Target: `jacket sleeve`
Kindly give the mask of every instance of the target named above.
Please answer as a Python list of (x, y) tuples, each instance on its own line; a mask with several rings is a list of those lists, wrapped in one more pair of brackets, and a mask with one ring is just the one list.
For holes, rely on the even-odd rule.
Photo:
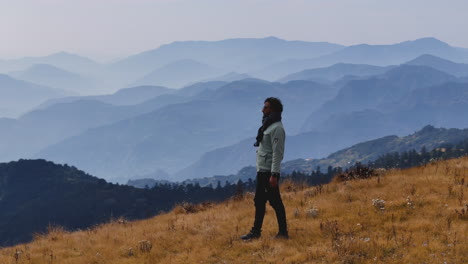
[(273, 152), (272, 153), (272, 163), (271, 172), (280, 173), (280, 169), (281, 163), (282, 160), (284, 155), (285, 139), (285, 132), (283, 128), (282, 127), (278, 127), (273, 130), (271, 134), (271, 138), (272, 142), (271, 143)]

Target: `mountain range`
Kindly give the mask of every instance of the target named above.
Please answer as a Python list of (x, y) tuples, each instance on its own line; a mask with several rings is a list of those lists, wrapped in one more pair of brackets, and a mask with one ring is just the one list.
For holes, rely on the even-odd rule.
[[(413, 66), (405, 64), (391, 69), (386, 73), (361, 80), (352, 80), (342, 87), (334, 98), (321, 105), (317, 111), (313, 111), (303, 124), (302, 129), (292, 134), (288, 133), (286, 150), (284, 160), (290, 160), (300, 158), (312, 158), (316, 159), (327, 156), (334, 152), (360, 142), (382, 137), (390, 134), (403, 135), (411, 133), (428, 124), (445, 127), (456, 127), (461, 128), (468, 127), (468, 124), (459, 113), (467, 111), (468, 104), (465, 98), (468, 91), (468, 84), (454, 82), (460, 80), (453, 76), (425, 66)], [(181, 179), (195, 178), (199, 175), (207, 176), (233, 174), (241, 167), (254, 164), (255, 158), (254, 149), (251, 145), (253, 138), (232, 145), (219, 148), (206, 153), (196, 162), (175, 174), (176, 178)]]
[(283, 167), (284, 173), (290, 173), (294, 171), (310, 172), (319, 166), (323, 171), (329, 166), (346, 168), (353, 165), (358, 162), (367, 163), (376, 159), (386, 154), (396, 152), (401, 153), (407, 151), (414, 150), (419, 151), (424, 148), (429, 151), (447, 144), (454, 145), (464, 140), (468, 140), (468, 129), (444, 128), (437, 128), (429, 125), (409, 135), (401, 137), (395, 135), (387, 136), (380, 138), (356, 144), (352, 146), (333, 153), (322, 159), (301, 159), (288, 161), (283, 163)]
[(137, 54), (121, 60), (111, 65), (111, 69), (119, 73), (123, 74), (122, 78), (130, 81), (141, 78), (145, 75), (168, 64), (183, 60), (192, 60), (218, 68), (225, 69), (225, 73), (232, 72), (246, 72), (258, 68), (264, 67), (272, 63), (286, 59), (297, 58), (311, 58), (316, 57), (336, 51), (344, 46), (323, 42), (288, 41), (272, 37), (258, 39), (230, 39), (218, 41), (192, 41), (176, 42), (162, 46), (156, 49)]
[(45, 64), (53, 66), (60, 69), (71, 72), (86, 75), (90, 74), (100, 69), (101, 65), (98, 63), (88, 58), (78, 55), (65, 52), (59, 52), (47, 56), (39, 57), (25, 57), (20, 59), (10, 60), (0, 60), (0, 72), (6, 73), (7, 72), (22, 71), (34, 65), (39, 64)]
[[(171, 72), (190, 64), (196, 69), (208, 64), (208, 68), (224, 70), (204, 79), (200, 74), (193, 75), (194, 79), (181, 82), (195, 82), (199, 77), (205, 80), (176, 90), (153, 85), (134, 87), (106, 95), (78, 96), (48, 101), (30, 112), (16, 119), (1, 119), (0, 145), (3, 149), (1, 159), (6, 161), (23, 157), (45, 158), (78, 166), (93, 174), (110, 180), (124, 182), (137, 176), (158, 175), (174, 180), (204, 176), (233, 173), (243, 166), (251, 164), (253, 150), (248, 142), (255, 135), (261, 120), (260, 108), (265, 97), (277, 96), (284, 100), (285, 108), (283, 119), (288, 135), (288, 149), (284, 159), (320, 158), (357, 143), (391, 134), (404, 135), (412, 132), (427, 124), (450, 127), (465, 127), (466, 122), (457, 113), (465, 110), (466, 64), (460, 63), (466, 51), (431, 38), (390, 45), (362, 45), (352, 48), (323, 43), (290, 42), (273, 38), (232, 40), (216, 42), (178, 42), (110, 65), (98, 65), (100, 72), (109, 77), (117, 71), (133, 64), (135, 79), (126, 79), (133, 82), (166, 65), (179, 65), (159, 76), (159, 82), (173, 73), (182, 78), (183, 72)], [(344, 57), (329, 67), (309, 69), (294, 73), (291, 67), (282, 82), (273, 82), (252, 78), (247, 67), (237, 73), (225, 65), (242, 65), (262, 45), (266, 46), (255, 54), (269, 54), (274, 51), (284, 51), (283, 55), (273, 56), (275, 60), (288, 60), (287, 57), (307, 58), (311, 60)], [(363, 59), (354, 64), (349, 63), (359, 58), (359, 54), (346, 57), (347, 52), (360, 51), (366, 58), (372, 54), (382, 62), (372, 65)], [(411, 57), (408, 61), (386, 66), (385, 60), (389, 58), (387, 50), (395, 61)], [(252, 63), (249, 69), (271, 65), (267, 58), (259, 64)], [(235, 54), (239, 57), (222, 65), (215, 63)], [(201, 50), (193, 57), (186, 57), (188, 47)], [(136, 66), (152, 56), (161, 60), (147, 60), (149, 67)], [(47, 62), (58, 69), (65, 69), (66, 64), (56, 65), (47, 57)], [(458, 62), (447, 61), (446, 57), (456, 56)], [(221, 57), (220, 52), (231, 52)], [(207, 55), (209, 51), (220, 56)], [(173, 83), (172, 77), (165, 80)], [(66, 70), (75, 77), (74, 72)]]
[(362, 64), (381, 66), (398, 65), (425, 54), (429, 54), (460, 63), (468, 63), (468, 54), (465, 50), (453, 47), (435, 38), (423, 38), (412, 41), (407, 41), (400, 43), (389, 45), (374, 45), (362, 44), (345, 47), (332, 53), (311, 59), (292, 59), (277, 63), (264, 68), (264, 69), (252, 72), (252, 75), (265, 79), (276, 79), (291, 73), (301, 71), (306, 69), (327, 67), (339, 63)]
[(87, 131), (76, 137), (70, 138), (58, 144), (45, 148), (36, 156), (64, 163), (74, 164), (94, 174), (103, 177), (126, 177), (130, 174), (137, 174), (144, 175), (160, 169), (170, 173), (189, 165), (205, 152), (223, 145), (230, 145), (251, 135), (255, 135), (261, 120), (259, 101), (271, 95), (280, 96), (284, 102), (291, 106), (285, 115), (287, 122), (293, 128), (299, 128), (307, 113), (302, 111), (303, 107), (313, 108), (322, 101), (335, 95), (335, 91), (332, 87), (312, 82), (301, 81), (284, 84), (267, 82), (253, 79), (247, 79), (230, 83), (215, 90), (207, 90), (185, 103), (168, 105), (155, 111), (109, 125)]
[(51, 65), (45, 64), (35, 64), (23, 71), (14, 72), (10, 73), (15, 78), (33, 83), (51, 87), (66, 90), (72, 93), (81, 94), (86, 94), (95, 93), (94, 89), (96, 89), (97, 84), (90, 79), (82, 76), (78, 74), (66, 71)]
[(69, 95), (70, 93), (64, 90), (53, 88), (15, 79), (5, 74), (0, 74), (0, 117), (16, 117), (34, 107), (49, 99), (63, 97)]
[[(124, 87), (143, 85), (167, 86), (173, 88), (178, 88), (197, 82), (214, 80), (218, 77), (234, 72), (271, 81), (280, 79), (290, 74), (305, 70), (327, 67), (340, 63), (349, 64), (362, 64), (376, 66), (397, 65), (412, 60), (421, 55), (427, 54), (460, 63), (468, 63), (468, 49), (457, 48), (434, 38), (425, 38), (388, 45), (373, 45), (363, 44), (351, 46), (346, 46), (324, 42), (289, 41), (271, 37), (258, 39), (230, 39), (218, 41), (184, 41), (167, 44), (160, 47), (127, 57), (113, 63), (99, 64), (87, 58), (73, 54), (62, 52), (43, 57), (30, 57), (14, 60), (6, 60), (0, 61), (0, 73), (7, 74), (35, 70), (34, 65), (48, 65), (67, 72), (60, 76), (55, 76), (55, 81), (39, 76), (42, 83), (53, 84), (63, 83), (67, 87), (76, 87), (74, 91), (83, 94), (98, 94), (114, 92)], [(80, 76), (83, 85), (70, 81), (66, 81), (70, 74)], [(221, 81), (234, 81), (232, 78)]]
[(180, 88), (188, 84), (209, 78), (213, 78), (223, 73), (220, 69), (217, 69), (206, 64), (191, 60), (181, 60), (168, 64), (149, 73), (140, 79), (139, 79), (132, 85), (161, 85), (174, 88)]
[(332, 83), (341, 79), (347, 76), (355, 76), (364, 77), (382, 74), (396, 66), (390, 66), (384, 67), (371, 65), (359, 64), (354, 64), (338, 63), (331, 66), (323, 68), (309, 69), (305, 70), (295, 73), (290, 74), (278, 80), (280, 82), (286, 82), (294, 80), (307, 80), (328, 83)]

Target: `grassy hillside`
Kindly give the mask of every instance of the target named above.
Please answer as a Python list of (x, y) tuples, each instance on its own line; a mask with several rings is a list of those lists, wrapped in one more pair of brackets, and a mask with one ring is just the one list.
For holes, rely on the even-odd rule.
[(323, 186), (307, 187), (285, 182), (281, 186), (289, 223), (291, 240), (276, 240), (271, 238), (276, 232), (276, 220), (272, 209), (268, 207), (262, 239), (250, 242), (242, 242), (239, 237), (250, 229), (253, 219), (254, 207), (251, 193), (224, 203), (193, 206), (187, 204), (176, 207), (173, 211), (145, 220), (130, 222), (119, 220), (87, 230), (69, 233), (59, 228), (51, 227), (48, 234), (38, 235), (32, 243), (0, 249), (0, 263), (33, 263), (37, 264), (104, 263), (249, 263), (468, 263), (468, 257), (468, 176), (468, 158), (434, 162), (422, 167), (381, 172), (380, 176), (367, 179), (344, 182), (335, 181)]

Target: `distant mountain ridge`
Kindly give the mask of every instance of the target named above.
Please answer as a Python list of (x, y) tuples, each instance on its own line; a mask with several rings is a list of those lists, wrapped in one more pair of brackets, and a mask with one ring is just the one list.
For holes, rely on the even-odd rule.
[(370, 65), (358, 64), (354, 64), (338, 63), (331, 66), (323, 68), (311, 69), (301, 71), (301, 72), (290, 74), (278, 80), (280, 82), (286, 82), (294, 80), (304, 80), (332, 82), (342, 78), (348, 75), (364, 77), (365, 76), (369, 76), (381, 74), (397, 66), (391, 66), (383, 67)]
[[(301, 110), (305, 106), (315, 102), (318, 104), (327, 98), (331, 98), (335, 93), (333, 88), (325, 85), (303, 81), (285, 84), (265, 82), (261, 80), (247, 79), (240, 81), (232, 82), (214, 90), (209, 89), (186, 102), (166, 106), (158, 110), (123, 121), (91, 130), (43, 150), (36, 156), (56, 161), (74, 164), (96, 175), (107, 177), (111, 175), (123, 177), (130, 175), (145, 175), (161, 169), (169, 173), (189, 165), (205, 152), (218, 147), (235, 143), (247, 136), (255, 135), (261, 120), (261, 114), (259, 108), (260, 101), (269, 96), (274, 95), (281, 97), (284, 102), (292, 105), (286, 114), (288, 124), (293, 128), (298, 128), (307, 114)], [(87, 153), (92, 149), (92, 153), (84, 155), (81, 153)], [(226, 109), (236, 109), (236, 111), (226, 111)]]
[(78, 135), (90, 129), (110, 124), (156, 110), (170, 104), (185, 102), (189, 99), (185, 96), (173, 95), (174, 90), (168, 88), (152, 86), (148, 87), (139, 87), (124, 89), (112, 95), (73, 97), (68, 97), (50, 100), (31, 111), (26, 113), (18, 118), (6, 121), (0, 120), (0, 145), (0, 161), (6, 161), (24, 158), (31, 158), (42, 149), (70, 137)]
[(468, 64), (462, 63), (456, 63), (449, 60), (443, 59), (439, 57), (427, 54), (425, 54), (418, 57), (413, 60), (407, 62), (404, 64), (413, 65), (419, 65), (428, 66), (433, 68), (450, 74), (455, 76), (460, 77), (468, 76)]
[[(325, 172), (329, 166), (336, 167), (347, 168), (353, 165), (357, 162), (366, 163), (373, 161), (386, 154), (396, 152), (400, 153), (412, 150), (420, 151), (424, 147), (428, 151), (446, 144), (455, 144), (468, 139), (468, 129), (444, 128), (436, 128), (430, 125), (428, 125), (410, 135), (400, 137), (393, 135), (358, 143), (350, 147), (342, 149), (331, 154), (324, 158), (317, 159), (307, 158), (302, 158), (290, 160), (285, 159), (281, 166), (281, 170), (282, 174), (290, 174), (295, 171), (306, 173), (310, 173), (320, 167), (321, 172)], [(214, 185), (217, 181), (235, 183), (239, 180), (246, 182), (249, 178), (253, 180), (256, 174), (256, 170), (254, 166), (255, 156), (251, 155), (251, 160), (250, 165), (242, 167), (230, 175), (222, 174), (218, 174), (211, 176), (207, 174), (198, 178), (193, 178), (184, 182), (193, 183), (199, 183), (202, 187), (210, 184)], [(156, 182), (147, 178), (144, 182), (150, 186)], [(128, 183), (136, 187), (137, 181)]]
[(398, 65), (406, 62), (424, 54), (429, 54), (457, 62), (464, 62), (468, 63), (468, 51), (453, 47), (435, 38), (423, 38), (417, 40), (388, 45), (372, 45), (364, 44), (349, 46), (327, 55), (312, 59), (304, 59), (286, 60), (269, 66), (261, 70), (252, 72), (253, 75), (266, 79), (276, 79), (291, 73), (309, 69), (327, 67), (337, 63), (360, 64), (365, 64), (379, 66)]
[(187, 59), (195, 61), (225, 70), (224, 74), (232, 71), (243, 72), (260, 68), (283, 59), (298, 58), (311, 58), (330, 53), (343, 48), (341, 45), (322, 42), (288, 41), (272, 37), (267, 38), (251, 39), (246, 38), (230, 39), (215, 41), (181, 41), (163, 45), (156, 49), (146, 51), (123, 59), (111, 65), (112, 70), (121, 74), (121, 77), (127, 80), (133, 80), (141, 78), (152, 70), (156, 69), (173, 62)]
[(20, 59), (4, 61), (0, 61), (0, 72), (22, 71), (31, 66), (35, 64), (47, 64), (72, 72), (83, 74), (89, 74), (99, 69), (101, 65), (90, 59), (83, 56), (78, 55), (66, 52), (58, 52), (50, 55), (38, 57), (25, 57)]
[(44, 86), (20, 80), (15, 79), (7, 75), (0, 74), (0, 108), (3, 108), (0, 113), (0, 117), (16, 117), (24, 112), (48, 99), (61, 97), (71, 94), (64, 90)]
[[(373, 45), (363, 44), (346, 47), (341, 45), (323, 42), (289, 41), (273, 37), (254, 39), (228, 39), (217, 41), (181, 41), (163, 45), (161, 47), (130, 56), (110, 64), (100, 64), (81, 56), (63, 52), (43, 57), (32, 57), (7, 61), (0, 61), (0, 72), (7, 73), (14, 71), (22, 71), (34, 64), (48, 64), (80, 75), (95, 82), (96, 94), (113, 91), (136, 84), (141, 85), (146, 84), (178, 87), (200, 81), (206, 81), (233, 72), (238, 72), (257, 78), (269, 80), (277, 80), (289, 74), (308, 69), (328, 67), (337, 63), (354, 64), (363, 64), (379, 66), (398, 65), (414, 59), (424, 54), (428, 54), (460, 63), (468, 63), (468, 49), (456, 48), (434, 38), (425, 38), (388, 45)], [(206, 67), (192, 67), (184, 73), (168, 66), (175, 64), (180, 65), (179, 61), (194, 61), (213, 68), (215, 72)], [(199, 78), (189, 74), (198, 71)]]
[[(319, 158), (354, 144), (390, 134), (404, 135), (416, 130), (427, 124), (431, 124), (445, 127), (468, 127), (468, 123), (460, 113), (468, 111), (468, 104), (465, 98), (468, 91), (467, 84), (452, 82), (458, 80), (453, 76), (426, 66), (401, 65), (393, 68), (386, 73), (357, 81), (351, 81), (341, 89), (336, 97), (322, 105), (319, 110), (311, 114), (306, 123), (311, 125), (309, 129), (300, 130), (299, 133), (288, 133), (287, 143), (288, 147), (284, 159), (311, 158)], [(216, 149), (206, 153), (196, 162), (175, 174), (178, 179), (201, 177), (212, 175), (225, 175), (229, 173), (235, 173), (240, 167), (254, 164), (255, 153), (249, 140), (244, 140), (235, 144)]]
[(133, 105), (138, 104), (151, 99), (160, 95), (173, 93), (176, 90), (160, 86), (138, 86), (136, 87), (132, 87), (121, 89), (116, 92), (112, 94), (102, 95), (78, 96), (65, 97), (56, 99), (52, 99), (45, 102), (37, 107), (36, 109), (46, 108), (52, 105), (60, 103), (68, 103), (80, 100), (95, 100), (114, 105)]
[(77, 94), (87, 94), (95, 92), (94, 89), (97, 84), (90, 79), (82, 76), (56, 67), (48, 64), (35, 64), (23, 71), (16, 72), (12, 73), (14, 77), (19, 79), (34, 83), (51, 87), (63, 89)]
[(374, 109), (388, 112), (398, 106), (402, 99), (412, 91), (421, 88), (440, 84), (456, 80), (457, 79), (453, 76), (426, 66), (401, 65), (381, 75), (374, 76), (368, 79), (348, 82), (345, 86), (341, 88), (337, 95), (334, 99), (327, 102), (317, 111), (311, 114), (309, 118), (305, 121), (302, 131), (311, 131), (317, 129), (322, 132), (324, 128), (322, 122), (333, 115), (348, 113), (355, 111), (370, 109)]
[[(3, 157), (44, 157), (79, 166), (101, 177), (126, 177), (169, 174), (179, 180), (199, 175), (234, 173), (253, 154), (248, 139), (255, 135), (261, 119), (261, 104), (266, 97), (277, 96), (285, 101), (284, 119), (291, 151), (284, 156), (290, 159), (303, 157), (319, 158), (356, 143), (390, 134), (405, 135), (427, 124), (450, 127), (464, 127), (467, 121), (459, 113), (467, 112), (465, 64), (447, 61), (445, 57), (456, 56), (461, 60), (466, 49), (455, 48), (436, 39), (429, 38), (390, 45), (357, 45), (353, 48), (322, 43), (291, 42), (274, 38), (174, 43), (111, 65), (98, 65), (99, 73), (120, 85), (118, 70), (125, 70), (121, 75), (146, 74), (167, 65), (177, 66), (162, 74), (155, 80), (188, 82), (183, 77), (185, 73), (179, 71), (185, 63), (191, 64), (191, 69), (213, 68), (220, 69), (221, 73), (177, 90), (173, 89), (141, 87), (111, 94), (53, 100), (16, 120), (0, 119), (0, 142)], [(372, 60), (389, 60), (411, 58), (396, 66), (377, 66), (368, 64), (336, 63), (329, 67), (308, 69), (305, 73), (312, 74), (312, 80), (296, 80), (283, 83), (259, 79), (253, 72), (269, 65), (277, 65), (278, 61), (325, 62), (330, 58), (340, 58)], [(69, 62), (76, 57), (63, 54), (57, 57)], [(361, 54), (345, 54), (353, 50)], [(195, 81), (202, 74), (194, 74)], [(225, 157), (234, 157), (231, 162)]]
[(221, 70), (203, 63), (197, 61), (185, 59), (186, 60), (181, 60), (170, 63), (160, 68), (154, 70), (132, 84), (135, 85), (159, 85), (174, 88), (180, 88), (188, 84), (214, 77), (222, 73)]
[(404, 137), (392, 136), (388, 136), (356, 144), (350, 147), (336, 152), (323, 159), (301, 159), (284, 162), (282, 166), (285, 173), (290, 173), (294, 170), (308, 172), (317, 168), (318, 165), (323, 171), (329, 166), (346, 168), (358, 162), (365, 163), (375, 160), (384, 154), (396, 152), (400, 153), (405, 151), (414, 150), (419, 151), (424, 147), (429, 151), (444, 144), (455, 144), (468, 139), (468, 129), (444, 128), (436, 128), (433, 126), (429, 125), (412, 134)]

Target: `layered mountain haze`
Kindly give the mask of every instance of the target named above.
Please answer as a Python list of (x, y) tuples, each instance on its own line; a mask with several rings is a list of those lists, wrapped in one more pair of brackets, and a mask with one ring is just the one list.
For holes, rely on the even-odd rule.
[[(467, 49), (456, 48), (436, 39), (428, 38), (389, 45), (357, 45), (348, 47), (322, 42), (287, 41), (271, 37), (262, 39), (232, 39), (220, 41), (198, 41), (176, 42), (126, 58), (113, 64), (101, 65), (82, 57), (64, 53), (49, 56), (1, 62), (27, 67), (21, 69), (23, 77), (39, 83), (47, 82), (65, 88), (66, 82), (79, 84), (79, 77), (93, 77), (107, 84), (96, 89), (97, 94), (89, 96), (53, 96), (37, 99), (37, 104), (28, 104), (27, 109), (33, 110), (16, 119), (1, 119), (0, 145), (2, 149), (1, 160), (37, 157), (74, 165), (108, 180), (123, 182), (136, 177), (153, 177), (174, 180), (232, 174), (255, 161), (251, 140), (256, 134), (262, 115), (260, 111), (265, 97), (276, 96), (281, 98), (285, 106), (283, 120), (288, 136), (285, 160), (304, 158), (321, 158), (357, 143), (393, 134), (402, 136), (413, 132), (428, 124), (447, 127), (462, 128), (468, 125), (459, 113), (467, 111), (466, 94), (466, 64), (461, 63), (466, 56)], [(252, 77), (262, 72), (282, 82), (272, 82)], [(124, 89), (128, 83), (149, 84)], [(0, 106), (4, 113), (10, 104), (6, 103)], [(103, 93), (104, 90), (116, 90), (112, 93)], [(57, 73), (57, 79), (47, 78)], [(18, 96), (7, 101), (14, 102)], [(87, 66), (88, 74), (82, 70)], [(160, 85), (181, 89), (172, 89)]]
[(147, 74), (152, 70), (159, 68), (170, 63), (182, 60), (193, 60), (219, 68), (226, 69), (225, 73), (233, 71), (240, 72), (246, 72), (264, 67), (272, 63), (287, 59), (298, 58), (313, 58), (339, 50), (344, 47), (340, 45), (322, 42), (288, 41), (272, 37), (259, 39), (230, 39), (218, 41), (192, 41), (176, 42), (164, 45), (156, 49), (137, 54), (124, 59), (111, 65), (112, 70), (122, 74), (120, 77), (128, 81), (132, 81), (141, 77)]
[(0, 72), (4, 72), (21, 71), (25, 70), (30, 67), (37, 64), (44, 64), (51, 65), (58, 68), (63, 69), (70, 72), (74, 72), (79, 74), (88, 75), (100, 69), (101, 65), (90, 59), (85, 57), (65, 52), (59, 52), (47, 56), (41, 57), (25, 57), (20, 59), (12, 60), (8, 60), (0, 61)]
[(431, 67), (435, 69), (439, 70), (458, 77), (463, 77), (468, 75), (468, 64), (464, 63), (457, 63), (431, 55), (425, 54), (405, 63), (411, 65), (418, 65)]
[[(342, 148), (322, 158), (310, 158), (309, 153), (319, 153), (324, 151), (324, 145), (339, 144), (347, 145), (340, 140), (340, 134), (331, 135), (308, 133), (288, 137), (288, 150), (285, 154), (285, 160), (282, 164), (281, 175), (289, 175), (297, 172), (309, 174), (319, 171), (326, 173), (332, 168), (348, 169), (358, 163), (368, 164), (389, 155), (393, 157), (398, 153), (404, 158), (405, 152), (422, 155), (421, 162), (429, 162), (428, 153), (439, 149), (441, 154), (446, 154), (444, 149), (449, 147), (464, 152), (464, 148), (468, 143), (468, 129), (444, 128), (438, 128), (428, 125), (412, 134), (400, 137), (393, 135), (358, 143), (349, 147)], [(255, 179), (256, 175), (255, 160), (255, 154), (250, 145), (241, 143), (209, 152), (203, 156), (201, 160), (184, 170), (179, 175), (215, 175), (210, 177), (202, 177), (185, 180), (184, 183), (197, 183), (203, 186), (211, 185), (215, 186), (218, 182), (224, 183), (226, 182), (235, 183), (240, 180), (244, 182)], [(145, 185), (152, 186), (158, 182), (153, 179), (130, 180), (128, 184), (142, 189)], [(411, 158), (405, 158), (404, 162), (409, 162)], [(236, 165), (242, 169), (234, 171)], [(231, 168), (234, 172), (226, 173)], [(434, 155), (435, 160), (441, 156)], [(246, 140), (250, 143), (254, 138)], [(420, 164), (416, 163), (411, 166)]]
[[(358, 81), (351, 81), (343, 87), (335, 98), (325, 104), (316, 112), (311, 115), (314, 119), (305, 121), (311, 128), (303, 129), (300, 134), (288, 133), (287, 146), (285, 154), (285, 160), (297, 159), (306, 157), (315, 159), (329, 155), (333, 152), (360, 142), (392, 134), (403, 135), (411, 133), (428, 124), (446, 127), (468, 127), (468, 123), (458, 113), (465, 112), (467, 105), (465, 101), (466, 85), (461, 83), (453, 83), (455, 77), (425, 66), (416, 66), (402, 65), (394, 68), (386, 73)], [(176, 174), (178, 178), (195, 178), (197, 174), (202, 175), (224, 175), (236, 173), (237, 169), (242, 166), (253, 165), (255, 160), (254, 150), (248, 140), (236, 144), (211, 151), (202, 156), (199, 161)], [(439, 92), (441, 100), (440, 105), (434, 105), (438, 102)]]
[(49, 99), (62, 97), (71, 94), (64, 90), (43, 86), (28, 82), (15, 79), (7, 75), (0, 74), (0, 107), (2, 110), (0, 113), (0, 117), (16, 117), (30, 109), (40, 104), (44, 101)]
[(160, 86), (136, 86), (138, 87), (133, 87), (121, 89), (116, 92), (112, 94), (103, 95), (85, 96), (74, 96), (66, 97), (55, 99), (48, 100), (39, 106), (38, 105), (37, 109), (41, 109), (46, 108), (55, 104), (64, 103), (69, 103), (80, 100), (94, 100), (114, 105), (134, 105), (142, 103), (164, 94), (172, 94), (176, 90)]
[(253, 78), (253, 77), (249, 75), (244, 73), (245, 74), (234, 72), (230, 72), (223, 75), (215, 77), (204, 81), (206, 82), (211, 81), (209, 82), (215, 81), (230, 82), (237, 81), (245, 79)]
[[(31, 158), (42, 149), (72, 136), (76, 136), (90, 129), (110, 124), (159, 109), (170, 104), (179, 103), (188, 101), (188, 97), (170, 94), (175, 91), (162, 87), (137, 87), (124, 89), (112, 95), (75, 97), (68, 97), (49, 101), (16, 119), (7, 120), (8, 126), (5, 125), (4, 129), (0, 131), (0, 145), (4, 151), (0, 152), (0, 161), (15, 160), (21, 158)], [(131, 104), (135, 101), (144, 101), (138, 104)], [(105, 102), (115, 103), (114, 105)], [(150, 99), (146, 100), (147, 95)]]
[(90, 78), (84, 78), (84, 77), (74, 73), (66, 71), (48, 64), (36, 64), (23, 71), (15, 72), (11, 73), (12, 76), (18, 79), (46, 86), (63, 89), (73, 93), (80, 94), (84, 94), (95, 93), (94, 89), (95, 89), (97, 84)]
[(426, 66), (421, 66), (401, 65), (383, 74), (363, 80), (356, 80), (348, 82), (345, 86), (341, 88), (336, 97), (323, 105), (319, 110), (310, 115), (304, 124), (302, 131), (308, 131), (315, 130), (324, 131), (323, 123), (330, 117), (342, 114), (348, 114), (354, 111), (360, 111), (368, 109), (373, 109), (387, 112), (392, 111), (398, 107), (401, 100), (410, 94), (414, 90), (421, 88), (458, 80), (453, 76)]
[(338, 63), (359, 64), (364, 64), (380, 66), (398, 65), (406, 62), (424, 54), (429, 54), (457, 62), (468, 62), (468, 51), (454, 47), (434, 38), (423, 38), (417, 40), (388, 45), (373, 45), (363, 44), (346, 47), (333, 53), (312, 59), (292, 59), (271, 65), (259, 71), (251, 72), (256, 77), (268, 79), (277, 79), (294, 72), (298, 72), (306, 69), (321, 68), (330, 66)]
[(329, 67), (313, 69), (310, 69), (288, 75), (278, 80), (280, 82), (286, 82), (294, 80), (306, 80), (329, 83), (337, 81), (342, 78), (349, 76), (367, 77), (369, 76), (382, 74), (396, 66), (391, 66), (383, 67), (370, 65), (360, 64), (351, 64), (339, 63), (333, 65)]
[(205, 64), (192, 60), (182, 60), (173, 62), (155, 70), (149, 73), (131, 85), (160, 85), (175, 88), (180, 88), (186, 85), (209, 78), (212, 78), (223, 73), (223, 71)]
[(424, 89), (419, 89), (412, 92), (407, 99), (403, 100), (401, 104), (401, 109), (399, 112), (401, 118), (407, 118), (412, 117), (412, 120), (415, 124), (419, 120), (431, 121), (432, 125), (449, 127), (455, 125), (465, 127), (468, 123), (461, 113), (465, 113), (468, 109), (468, 83), (451, 82), (429, 87)]
[(338, 60), (345, 63), (354, 63), (358, 62), (373, 65), (385, 66), (386, 65), (397, 65), (422, 55), (429, 54), (457, 62), (465, 62), (468, 58), (465, 50), (461, 50), (437, 39), (428, 37), (430, 38), (423, 38), (411, 41), (407, 41), (395, 44), (387, 45), (373, 45), (363, 44), (347, 47), (330, 55), (323, 56), (319, 61), (333, 61)]
[(94, 129), (43, 150), (36, 156), (59, 162), (73, 164), (107, 179), (126, 181), (132, 175), (145, 175), (161, 169), (169, 173), (173, 173), (189, 165), (206, 152), (222, 146), (226, 146), (255, 135), (261, 123), (261, 103), (267, 96), (279, 96), (289, 107), (284, 114), (285, 125), (290, 127), (291, 132), (298, 129), (308, 113), (302, 110), (306, 108), (315, 109), (324, 101), (334, 96), (335, 91), (332, 87), (312, 82), (301, 81), (282, 84), (250, 79), (230, 83), (214, 90), (209, 89), (185, 103), (169, 105), (153, 112), (107, 126)]
[(353, 165), (357, 162), (366, 163), (373, 161), (386, 154), (396, 152), (401, 153), (406, 151), (415, 150), (419, 152), (423, 148), (429, 151), (448, 144), (454, 145), (468, 139), (468, 129), (444, 128), (436, 128), (433, 126), (427, 126), (412, 134), (406, 136), (400, 137), (393, 135), (359, 143), (348, 148), (343, 149), (333, 153), (322, 159), (301, 159), (288, 161), (283, 163), (283, 169), (285, 173), (290, 173), (295, 170), (305, 172), (310, 172), (319, 166), (323, 171), (329, 166), (347, 168)]
[(193, 84), (187, 86), (180, 89), (176, 92), (177, 95), (186, 96), (203, 96), (205, 93), (208, 97), (210, 93), (211, 95), (211, 91), (215, 90), (224, 86), (228, 84), (228, 82), (224, 81), (208, 81), (204, 82), (200, 82)]
[(0, 161), (6, 161), (30, 157), (43, 148), (72, 136), (77, 135), (90, 128), (115, 122), (119, 120), (127, 118), (136, 114), (123, 107), (118, 107), (92, 100), (82, 100), (69, 103), (62, 103), (53, 105), (47, 108), (30, 112), (10, 122), (9, 126), (0, 132), (0, 146), (3, 151), (0, 154)]

